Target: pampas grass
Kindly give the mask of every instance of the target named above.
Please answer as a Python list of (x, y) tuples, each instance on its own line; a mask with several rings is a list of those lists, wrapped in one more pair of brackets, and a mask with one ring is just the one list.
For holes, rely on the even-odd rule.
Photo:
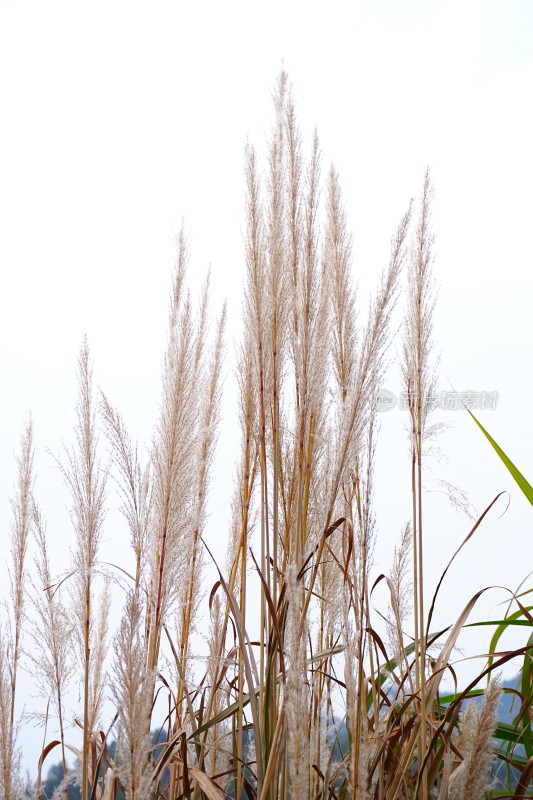
[(490, 787), (490, 766), (494, 748), (491, 737), (496, 726), (498, 705), (501, 694), (501, 686), (498, 678), (493, 678), (488, 685), (483, 703), (477, 706), (470, 702), (467, 707), (462, 723), (460, 735), (458, 742), (458, 748), (464, 758), (450, 777), (448, 795), (449, 800), (476, 800), (484, 794)]
[(15, 716), (15, 706), (18, 674), (20, 663), (26, 607), (26, 559), (30, 535), (33, 509), (34, 454), (32, 417), (27, 422), (21, 439), (20, 452), (17, 458), (17, 477), (14, 495), (11, 500), (12, 518), (10, 538), (9, 587), (10, 592), (7, 607), (7, 618), (0, 631), (0, 756), (2, 796), (7, 800), (16, 798), (21, 788), (20, 755), (17, 746), (18, 725)]
[[(435, 371), (432, 353), (433, 276), (432, 187), (428, 171), (417, 203), (408, 203), (391, 240), (390, 254), (364, 316), (358, 305), (350, 234), (339, 176), (334, 166), (324, 169), (317, 131), (308, 144), (300, 131), (288, 76), (282, 71), (274, 90), (274, 119), (264, 163), (250, 144), (245, 150), (245, 197), (243, 334), (237, 357), (240, 444), (224, 563), (215, 561), (205, 541), (210, 481), (220, 421), (226, 314), (224, 307), (213, 326), (208, 278), (196, 303), (187, 290), (189, 246), (184, 230), (177, 236), (159, 414), (146, 459), (108, 396), (94, 397), (89, 346), (83, 342), (78, 362), (78, 395), (75, 443), (58, 462), (70, 492), (74, 549), (70, 573), (57, 580), (48, 559), (46, 524), (33, 499), (32, 430), (29, 425), (22, 441), (12, 537), (11, 593), (0, 652), (0, 759), (3, 797), (17, 797), (15, 694), (25, 616), (25, 586), (31, 585), (34, 648), (28, 655), (59, 726), (60, 739), (45, 743), (34, 796), (41, 797), (41, 769), (55, 746), (60, 744), (66, 800), (71, 779), (66, 756), (69, 747), (78, 753), (82, 800), (114, 798), (120, 789), (128, 800), (252, 798), (259, 800), (402, 800), (435, 797), (480, 797), (489, 782), (490, 746), (499, 694), (498, 682), (490, 683), (481, 711), (467, 710), (458, 736), (463, 691), (443, 706), (438, 691), (461, 630), (478, 597), (469, 600), (458, 620), (438, 636), (431, 634), (425, 603), (423, 539), (430, 521), (423, 520), (422, 483)], [(405, 265), (407, 290), (402, 366), (411, 424), (412, 521), (404, 525), (388, 577), (374, 575), (373, 554), (379, 532), (375, 508), (375, 462), (379, 441), (377, 395), (386, 369)], [(129, 533), (134, 569), (100, 562), (108, 496), (116, 489)], [(390, 595), (388, 619), (379, 621), (372, 594), (383, 579)], [(37, 552), (33, 580), (27, 575), (26, 554), (32, 523)], [(67, 741), (66, 717), (74, 712), (80, 722), (81, 744)], [(68, 682), (75, 677), (82, 689), (78, 708), (67, 693)], [(206, 587), (206, 560), (215, 562), (216, 583)], [(103, 462), (99, 430), (105, 433), (111, 460)], [(120, 599), (119, 623), (108, 611)], [(430, 647), (439, 643), (438, 658), (427, 658)], [(507, 654), (492, 661), (489, 671), (511, 657)]]
[(90, 780), (94, 781), (96, 766), (91, 742), (96, 734), (96, 725), (102, 700), (103, 682), (103, 659), (109, 602), (108, 590), (104, 589), (100, 604), (100, 613), (96, 616), (94, 608), (95, 602), (94, 587), (98, 566), (98, 553), (102, 537), (102, 529), (106, 511), (105, 505), (106, 477), (97, 454), (98, 437), (96, 429), (96, 416), (92, 383), (92, 368), (88, 343), (84, 340), (78, 359), (78, 400), (76, 409), (75, 446), (65, 451), (64, 461), (57, 461), (71, 495), (71, 518), (76, 540), (73, 563), (73, 609), (77, 624), (74, 629), (83, 684), (83, 700), (82, 723), (83, 730), (82, 755), (82, 800), (88, 800)]
[[(34, 503), (33, 520), (34, 532), (37, 548), (35, 563), (37, 582), (32, 582), (30, 599), (33, 606), (31, 633), (32, 643), (27, 650), (27, 656), (34, 670), (37, 684), (43, 698), (48, 700), (56, 717), (59, 730), (62, 768), (65, 781), (64, 792), (65, 800), (68, 800), (68, 774), (66, 753), (64, 700), (74, 669), (72, 651), (73, 625), (61, 600), (60, 587), (56, 586), (51, 570), (48, 552), (46, 524), (42, 512)], [(40, 791), (40, 775), (35, 790)]]

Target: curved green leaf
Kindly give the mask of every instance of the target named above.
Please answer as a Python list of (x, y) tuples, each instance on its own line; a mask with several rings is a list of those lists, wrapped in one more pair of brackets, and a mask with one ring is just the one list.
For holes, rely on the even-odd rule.
[(468, 408), (466, 409), (490, 443), (505, 465), (531, 504), (533, 505), (533, 488), (504, 452), (477, 419), (473, 413)]

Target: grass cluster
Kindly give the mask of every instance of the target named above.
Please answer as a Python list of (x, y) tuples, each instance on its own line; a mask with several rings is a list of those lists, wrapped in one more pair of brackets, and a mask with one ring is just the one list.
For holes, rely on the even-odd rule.
[[(48, 556), (46, 524), (34, 495), (33, 426), (29, 422), (22, 437), (11, 528), (10, 591), (0, 640), (0, 796), (14, 800), (23, 794), (15, 717), (17, 677), (24, 658), (48, 702), (47, 729), (51, 731), (38, 766), (35, 797), (45, 796), (41, 777), (46, 762), (59, 754), (64, 779), (55, 794), (68, 800), (76, 780), (83, 800), (478, 800), (486, 796), (528, 796), (532, 770), (530, 721), (531, 661), (526, 650), (495, 653), (473, 683), (443, 698), (440, 692), (443, 676), (452, 675), (451, 654), (480, 593), (467, 602), (459, 618), (444, 631), (434, 631), (424, 583), (424, 463), (430, 438), (436, 364), (432, 354), (433, 276), (432, 187), (428, 172), (417, 203), (408, 207), (391, 239), (390, 258), (378, 280), (366, 322), (361, 322), (352, 274), (351, 244), (337, 171), (332, 166), (322, 181), (320, 151), (316, 133), (307, 157), (285, 73), (274, 88), (275, 120), (268, 143), (268, 158), (262, 170), (253, 147), (246, 148), (246, 227), (243, 337), (238, 356), (240, 447), (224, 561), (216, 564), (218, 579), (206, 594), (204, 580), (206, 507), (220, 415), (225, 309), (213, 326), (209, 313), (209, 281), (195, 307), (186, 288), (188, 246), (184, 232), (178, 237), (159, 417), (144, 464), (118, 410), (93, 388), (90, 352), (86, 341), (79, 352), (77, 417), (74, 444), (56, 459), (69, 491), (74, 551), (68, 575), (56, 576)], [(372, 576), (372, 554), (377, 534), (372, 496), (377, 441), (377, 395), (387, 362), (392, 317), (405, 272), (406, 312), (400, 349), (403, 386), (408, 405), (412, 517), (403, 524), (389, 576)], [(470, 704), (463, 715), (462, 701), (483, 678), (519, 652), (526, 653), (518, 723), (500, 737), (507, 742), (506, 758), (519, 771), (511, 793), (490, 792), (495, 727), (501, 687), (497, 677), (490, 679), (481, 704)], [(135, 568), (131, 574), (102, 564), (101, 549), (109, 493), (116, 486), (130, 533)], [(373, 612), (372, 593), (378, 583), (386, 585), (390, 609), (384, 625)], [(116, 630), (110, 630), (110, 592), (121, 591), (123, 609)], [(209, 650), (203, 660), (196, 658), (195, 633), (202, 627)], [(74, 709), (67, 705), (67, 686), (79, 681), (81, 703)], [(506, 618), (532, 623), (529, 609), (518, 602)], [(104, 437), (112, 454), (111, 470), (101, 456)], [(115, 717), (104, 720), (106, 697), (111, 697)], [(79, 735), (71, 741), (68, 724), (74, 714)], [(512, 749), (521, 742), (527, 751), (519, 757)], [(495, 500), (465, 536), (468, 540)], [(69, 753), (76, 757), (76, 771), (69, 768)]]

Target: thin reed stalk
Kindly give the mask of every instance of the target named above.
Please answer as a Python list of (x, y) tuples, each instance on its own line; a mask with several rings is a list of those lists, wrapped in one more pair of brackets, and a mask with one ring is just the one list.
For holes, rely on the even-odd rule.
[(17, 679), (20, 661), (26, 603), (26, 558), (30, 534), (33, 506), (34, 460), (33, 429), (31, 417), (26, 422), (20, 445), (20, 452), (17, 458), (17, 477), (14, 496), (11, 500), (12, 518), (10, 533), (9, 585), (10, 591), (7, 626), (0, 633), (0, 742), (1, 787), (5, 800), (15, 800), (20, 787), (19, 760), (16, 747), (17, 729), (15, 715), (16, 707)]
[(90, 774), (95, 765), (92, 761), (90, 743), (102, 698), (103, 678), (101, 658), (105, 643), (102, 637), (106, 627), (106, 602), (104, 593), (99, 630), (94, 626), (94, 584), (98, 569), (98, 555), (102, 537), (102, 528), (105, 517), (106, 477), (97, 454), (98, 439), (96, 429), (95, 408), (92, 384), (92, 369), (88, 344), (85, 338), (78, 359), (78, 397), (76, 409), (75, 447), (65, 451), (65, 462), (57, 461), (71, 495), (71, 518), (76, 537), (76, 549), (74, 555), (74, 588), (73, 592), (74, 610), (77, 620), (77, 635), (83, 683), (83, 711), (82, 715), (83, 735), (81, 754), (82, 764), (81, 788), (82, 800), (88, 800), (95, 775)]
[[(431, 362), (433, 322), (432, 318), (436, 300), (432, 272), (434, 237), (430, 229), (432, 190), (429, 168), (425, 175), (421, 198), (418, 222), (410, 259), (408, 278), (408, 306), (405, 324), (403, 355), (403, 379), (411, 423), (411, 457), (414, 617), (416, 652), (415, 688), (419, 701), (420, 714), (422, 720), (418, 750), (419, 767), (427, 745), (426, 712), (426, 693), (425, 689), (427, 633), (425, 623), (424, 602), (423, 516), (422, 483), (423, 461), (423, 446), (431, 432), (428, 425), (428, 417), (432, 409), (435, 386), (435, 367)], [(422, 784), (422, 800), (427, 800), (428, 790), (425, 775)]]
[[(34, 621), (31, 632), (34, 645), (28, 653), (28, 657), (34, 666), (37, 682), (43, 697), (50, 699), (57, 716), (59, 731), (65, 800), (69, 797), (65, 728), (65, 694), (74, 669), (72, 654), (72, 639), (73, 627), (67, 611), (60, 598), (60, 588), (52, 577), (48, 551), (46, 524), (41, 510), (34, 503), (33, 516), (33, 527), (37, 548), (35, 564), (39, 584), (32, 581), (32, 604), (34, 611)], [(39, 797), (40, 786), (36, 786)]]
[[(432, 351), (434, 292), (431, 176), (426, 173), (414, 223), (412, 204), (402, 216), (365, 317), (359, 308), (351, 239), (339, 176), (333, 165), (324, 174), (318, 133), (306, 144), (299, 128), (289, 77), (282, 70), (273, 92), (275, 121), (267, 138), (265, 159), (249, 144), (245, 151), (245, 205), (243, 335), (237, 355), (238, 418), (240, 442), (224, 563), (213, 555), (208, 524), (208, 501), (220, 420), (226, 308), (211, 330), (210, 279), (204, 281), (197, 305), (187, 290), (189, 247), (183, 228), (177, 237), (160, 405), (150, 445), (145, 452), (131, 439), (121, 413), (101, 393), (100, 410), (113, 464), (104, 470), (100, 456), (89, 349), (85, 340), (79, 353), (75, 443), (58, 462), (70, 493), (75, 546), (71, 573), (55, 579), (49, 562), (45, 518), (33, 499), (33, 451), (31, 421), (23, 437), (13, 509), (8, 614), (0, 632), (0, 794), (10, 800), (20, 795), (15, 700), (25, 617), (24, 583), (31, 581), (34, 649), (27, 661), (36, 668), (39, 690), (50, 700), (45, 719), (56, 717), (60, 737), (45, 741), (34, 792), (36, 800), (43, 794), (42, 766), (52, 751), (61, 752), (62, 794), (69, 800), (68, 749), (79, 752), (82, 800), (172, 800), (455, 800), (476, 800), (489, 786), (490, 745), (500, 690), (497, 679), (489, 684), (484, 704), (462, 714), (460, 705), (475, 683), (443, 700), (439, 691), (460, 634), (483, 591), (468, 600), (457, 620), (438, 636), (427, 631), (439, 590), (455, 554), (445, 569), (427, 616), (423, 542), (428, 530), (423, 499), (435, 373)], [(412, 520), (404, 527), (388, 573), (377, 573), (373, 547), (381, 534), (377, 510), (383, 501), (376, 478), (379, 392), (388, 363), (404, 265), (409, 267), (401, 368), (409, 419)], [(108, 471), (113, 473), (131, 546), (129, 563), (101, 563)], [(75, 650), (80, 660), (80, 710), (67, 692)], [(110, 660), (107, 655), (113, 620), (109, 606), (119, 597), (123, 602)], [(35, 533), (35, 577), (29, 577), (26, 561), (30, 525)], [(68, 720), (72, 711), (83, 738), (77, 749), (68, 739)], [(492, 655), (482, 677), (514, 656), (512, 651)], [(102, 721), (109, 687), (115, 715), (106, 733)], [(206, 586), (208, 558), (217, 574), (213, 586)], [(468, 541), (496, 501), (492, 501), (463, 541)], [(63, 583), (71, 588), (72, 607), (62, 604)], [(532, 771), (525, 765), (516, 791), (525, 787)], [(529, 733), (523, 700), (520, 735)], [(517, 615), (529, 620), (529, 610), (521, 605)], [(388, 595), (388, 612), (381, 603), (383, 590)]]

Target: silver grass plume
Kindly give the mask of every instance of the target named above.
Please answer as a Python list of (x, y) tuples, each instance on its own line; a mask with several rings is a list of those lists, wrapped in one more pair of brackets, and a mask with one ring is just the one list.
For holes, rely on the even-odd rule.
[(146, 551), (151, 511), (150, 474), (150, 461), (143, 470), (139, 459), (137, 448), (133, 446), (121, 414), (110, 403), (102, 393), (100, 407), (108, 440), (111, 446), (111, 454), (118, 473), (117, 486), (122, 500), (121, 511), (128, 524), (135, 561), (135, 586), (138, 588), (145, 576), (147, 552)]
[(287, 345), (287, 329), (289, 314), (290, 285), (289, 280), (286, 217), (286, 159), (285, 115), (290, 96), (286, 73), (281, 71), (274, 96), (276, 118), (268, 155), (268, 200), (265, 225), (267, 260), (266, 278), (267, 292), (262, 313), (266, 319), (268, 358), (268, 377), (270, 381), (266, 388), (270, 411), (267, 421), (269, 434), (265, 450), (269, 457), (272, 466), (271, 515), (272, 519), (271, 554), (268, 527), (268, 485), (264, 473), (266, 464), (262, 463), (262, 478), (267, 513), (263, 515), (264, 535), (266, 539), (266, 567), (272, 559), (273, 575), (270, 583), (270, 569), (268, 573), (274, 605), (277, 603), (281, 546), (284, 538), (280, 534), (282, 464), (281, 457), (283, 415), (283, 391)]
[[(224, 658), (219, 655), (224, 649), (225, 638), (224, 633), (224, 615), (223, 608), (218, 592), (213, 598), (210, 615), (209, 646), (209, 652), (207, 672), (211, 689), (214, 694), (214, 701), (212, 707), (213, 716), (218, 715), (225, 707), (228, 702), (229, 696), (228, 692), (222, 688), (221, 670), (225, 673), (230, 663), (229, 659)], [(232, 759), (227, 751), (231, 751), (231, 731), (223, 722), (210, 727), (207, 738), (208, 750), (207, 762), (209, 767), (209, 774), (214, 777), (220, 787), (224, 789), (228, 781), (227, 775), (223, 775)]]
[[(189, 667), (188, 660), (188, 648), (190, 636), (194, 631), (199, 604), (202, 598), (201, 583), (204, 553), (202, 539), (206, 523), (208, 494), (220, 420), (222, 369), (224, 354), (224, 337), (227, 312), (224, 304), (217, 326), (215, 338), (206, 367), (202, 369), (200, 378), (205, 389), (201, 394), (199, 406), (199, 428), (197, 434), (197, 445), (198, 449), (194, 490), (195, 494), (191, 520), (192, 524), (189, 534), (191, 538), (190, 560), (188, 565), (187, 578), (183, 583), (179, 598), (179, 606), (180, 616), (178, 624), (180, 639), (180, 657), (182, 673), (187, 677)], [(200, 319), (205, 325), (208, 317), (208, 281), (205, 290), (205, 304), (200, 313)], [(201, 342), (202, 351), (205, 343)]]
[(334, 374), (340, 398), (345, 401), (349, 387), (354, 383), (357, 352), (357, 329), (356, 296), (351, 273), (352, 261), (352, 240), (347, 231), (346, 214), (342, 200), (342, 194), (337, 171), (332, 164), (328, 175), (327, 208), (327, 220), (324, 259), (329, 279), (330, 302), (332, 319), (332, 343)]
[(486, 690), (483, 702), (478, 705), (470, 701), (462, 720), (461, 732), (457, 746), (463, 757), (463, 761), (451, 775), (448, 793), (448, 800), (479, 800), (490, 788), (490, 767), (494, 751), (492, 736), (497, 724), (498, 707), (502, 691), (500, 678), (496, 677), (491, 680)]
[(391, 656), (397, 663), (401, 671), (405, 666), (405, 672), (411, 682), (411, 672), (407, 663), (403, 643), (403, 632), (405, 624), (412, 612), (412, 578), (410, 574), (410, 561), (412, 542), (412, 533), (410, 523), (406, 523), (403, 527), (398, 545), (394, 549), (393, 561), (388, 582), (390, 594), (389, 609), (387, 617), (387, 629), (389, 644), (389, 652)]
[(408, 273), (408, 286), (407, 309), (404, 326), (402, 371), (404, 387), (408, 406), (412, 419), (411, 433), (412, 437), (412, 447), (417, 451), (417, 457), (421, 457), (420, 442), (426, 439), (431, 430), (428, 426), (428, 416), (432, 410), (436, 381), (436, 363), (431, 360), (434, 347), (433, 342), (433, 317), (436, 301), (436, 293), (432, 267), (434, 258), (433, 251), (435, 237), (431, 231), (431, 205), (434, 195), (429, 169), (425, 173), (420, 202), (419, 215), (414, 240), (411, 249)]
[(405, 244), (411, 218), (411, 206), (402, 218), (391, 243), (391, 250), (388, 268), (382, 274), (375, 299), (370, 305), (368, 320), (361, 336), (361, 343), (358, 351), (353, 382), (347, 389), (346, 397), (339, 414), (336, 436), (336, 450), (334, 463), (329, 477), (329, 499), (325, 518), (328, 524), (332, 521), (342, 486), (349, 481), (349, 474), (363, 445), (364, 431), (369, 418), (385, 367), (385, 355), (389, 343), (391, 315), (397, 300), (399, 278), (405, 258)]
[(286, 585), (288, 609), (286, 624), (285, 645), (289, 663), (284, 691), (284, 706), (286, 717), (286, 743), (290, 785), (292, 797), (309, 798), (310, 778), (309, 724), (308, 720), (309, 694), (307, 683), (306, 642), (306, 633), (300, 635), (300, 619), (303, 600), (303, 591), (299, 583), (295, 564), (290, 564), (287, 568)]
[[(349, 512), (354, 528), (354, 545), (352, 551), (349, 582), (351, 587), (355, 634), (356, 694), (353, 734), (352, 742), (353, 754), (352, 794), (354, 799), (367, 796), (367, 789), (370, 755), (367, 713), (364, 699), (367, 692), (365, 675), (362, 668), (368, 648), (370, 675), (375, 675), (375, 668), (372, 644), (368, 642), (367, 629), (371, 626), (369, 603), (369, 579), (375, 541), (375, 517), (373, 507), (373, 485), (377, 429), (375, 400), (371, 405), (368, 416), (365, 445), (362, 452), (356, 454), (353, 477), (352, 490), (349, 502)], [(374, 706), (374, 724), (377, 729), (378, 723), (376, 709)]]
[(89, 741), (93, 732), (89, 725), (95, 720), (94, 705), (99, 676), (93, 674), (93, 668), (100, 669), (95, 663), (94, 653), (100, 644), (93, 624), (94, 610), (94, 583), (98, 566), (98, 553), (101, 542), (103, 522), (105, 517), (106, 477), (97, 455), (98, 443), (92, 385), (92, 369), (88, 344), (85, 337), (78, 358), (78, 398), (76, 407), (75, 446), (65, 450), (65, 463), (57, 462), (68, 486), (72, 503), (70, 513), (76, 537), (76, 547), (73, 560), (74, 576), (73, 598), (74, 602), (74, 613), (77, 620), (76, 633), (84, 688), (82, 766), (82, 800), (87, 800), (89, 792)]
[(283, 113), (284, 156), (286, 180), (285, 191), (285, 264), (288, 307), (287, 321), (289, 349), (283, 384), (280, 389), (280, 399), (286, 394), (287, 399), (280, 412), (278, 452), (283, 469), (279, 471), (283, 510), (283, 567), (290, 558), (300, 564), (318, 534), (320, 513), (316, 512), (321, 499), (316, 495), (322, 491), (322, 460), (324, 453), (329, 340), (328, 317), (328, 298), (321, 261), (318, 215), (320, 194), (320, 156), (318, 138), (315, 131), (308, 165), (303, 164), (301, 139), (291, 94), (287, 88), (284, 96)]
[[(256, 434), (258, 414), (257, 398), (254, 389), (253, 347), (252, 334), (246, 331), (238, 362), (237, 375), (239, 390), (239, 417), (241, 436), (240, 460), (237, 469), (231, 507), (231, 525), (226, 558), (226, 572), (229, 576), (229, 589), (239, 598), (239, 609), (242, 619), (246, 620), (247, 568), (249, 541), (254, 525), (253, 496), (258, 464), (258, 444)], [(242, 763), (243, 753), (243, 738), (242, 731), (243, 717), (244, 677), (241, 644), (234, 658), (236, 663), (241, 665), (237, 670), (237, 689), (240, 712), (236, 717), (237, 765), (235, 780), (235, 791), (238, 796), (242, 793), (243, 771)], [(224, 642), (222, 637), (218, 647), (218, 657), (222, 656)], [(218, 699), (213, 694), (213, 703)]]
[(127, 800), (143, 799), (151, 776), (151, 769), (148, 757), (150, 746), (150, 721), (154, 686), (154, 674), (146, 671), (145, 654), (145, 644), (143, 640), (143, 606), (139, 588), (128, 593), (121, 623), (114, 640), (114, 650), (116, 655), (113, 665), (112, 696), (118, 712), (117, 731), (117, 752), (115, 764), (120, 779), (125, 791)]
[(17, 478), (14, 496), (11, 500), (12, 518), (10, 534), (10, 551), (9, 576), (10, 598), (8, 608), (8, 622), (0, 638), (0, 784), (5, 800), (14, 800), (20, 784), (20, 756), (16, 748), (17, 730), (15, 711), (17, 676), (22, 647), (23, 625), (25, 618), (26, 594), (25, 582), (26, 574), (26, 557), (30, 533), (33, 502), (34, 464), (33, 430), (31, 417), (28, 417), (21, 440), (20, 452), (17, 458)]
[[(411, 251), (408, 275), (408, 292), (403, 343), (403, 358), (402, 363), (403, 381), (410, 418), (412, 503), (413, 588), (414, 634), (416, 647), (415, 660), (415, 689), (419, 698), (419, 710), (422, 721), (418, 745), (419, 763), (426, 748), (427, 727), (426, 722), (426, 692), (425, 685), (426, 663), (426, 640), (424, 598), (422, 471), (424, 445), (431, 433), (427, 420), (432, 409), (435, 386), (435, 367), (431, 359), (433, 347), (432, 337), (433, 327), (433, 316), (436, 300), (432, 269), (434, 236), (431, 230), (431, 205), (433, 193), (429, 170), (425, 174), (419, 206), (418, 222)], [(422, 800), (428, 800), (427, 775), (425, 771), (422, 775), (421, 794)]]
[(346, 712), (346, 728), (351, 738), (352, 742), (347, 765), (347, 791), (352, 795), (352, 787), (357, 781), (358, 766), (356, 762), (357, 751), (354, 745), (356, 740), (359, 735), (356, 710), (357, 704), (357, 680), (358, 668), (356, 656), (356, 636), (353, 623), (350, 619), (348, 597), (344, 592), (341, 598), (342, 608), (342, 630), (345, 649), (344, 654), (344, 681), (346, 688), (345, 696)]
[(248, 538), (251, 531), (253, 510), (252, 502), (257, 466), (257, 443), (255, 435), (258, 410), (253, 378), (253, 357), (251, 335), (247, 333), (239, 355), (236, 376), (238, 382), (239, 424), (241, 435), (241, 453), (236, 475), (231, 508), (231, 529), (226, 558), (226, 574), (231, 575), (230, 585), (235, 594), (241, 594), (241, 612), (244, 618), (246, 567), (248, 555)]
[(154, 670), (158, 660), (161, 631), (170, 610), (177, 600), (178, 592), (192, 555), (195, 498), (194, 493), (198, 464), (198, 428), (200, 416), (199, 400), (205, 342), (206, 306), (205, 301), (201, 306), (199, 318), (195, 318), (189, 297), (184, 291), (184, 282), (188, 257), (188, 246), (182, 229), (177, 241), (177, 259), (171, 295), (170, 322), (167, 350), (163, 367), (163, 384), (160, 417), (155, 433), (151, 457), (153, 469), (152, 482), (153, 517), (149, 543), (147, 632), (148, 636), (148, 669)]
[(296, 322), (292, 344), (296, 393), (295, 422), (295, 451), (297, 467), (297, 528), (294, 554), (297, 563), (300, 567), (305, 553), (314, 545), (321, 529), (323, 512), (313, 508), (312, 501), (316, 479), (320, 477), (321, 456), (323, 452), (324, 430), (327, 408), (326, 404), (329, 342), (328, 301), (327, 289), (322, 278), (318, 223), (320, 168), (320, 155), (318, 137), (315, 131), (306, 177), (302, 205), (301, 254), (293, 286), (292, 304), (296, 311)]
[[(346, 728), (350, 736), (351, 744), (347, 765), (346, 797), (352, 800), (366, 800), (370, 797), (368, 788), (369, 782), (369, 770), (371, 758), (370, 736), (365, 707), (360, 708), (360, 695), (366, 696), (367, 688), (361, 663), (361, 634), (357, 629), (360, 623), (353, 624), (350, 618), (350, 605), (348, 593), (344, 592), (341, 600), (342, 608), (341, 612), (342, 620), (342, 639), (345, 645), (344, 658), (344, 680), (346, 687), (345, 699), (346, 715)], [(359, 604), (363, 605), (363, 600), (359, 599)]]
[(94, 628), (94, 643), (91, 649), (90, 668), (91, 679), (90, 684), (89, 713), (89, 730), (95, 734), (100, 724), (100, 714), (104, 700), (104, 692), (107, 681), (106, 659), (109, 643), (109, 617), (111, 602), (110, 582), (108, 576), (105, 576), (100, 594)]
[(46, 525), (42, 512), (34, 503), (33, 516), (33, 529), (37, 547), (37, 551), (34, 561), (38, 580), (37, 584), (32, 580), (33, 623), (31, 629), (33, 647), (28, 651), (27, 656), (35, 668), (35, 678), (40, 692), (44, 698), (49, 698), (58, 721), (64, 781), (62, 792), (66, 800), (68, 800), (68, 781), (64, 727), (64, 697), (74, 669), (74, 661), (72, 655), (72, 642), (73, 624), (60, 597), (60, 588), (52, 577), (49, 560), (47, 542)]

